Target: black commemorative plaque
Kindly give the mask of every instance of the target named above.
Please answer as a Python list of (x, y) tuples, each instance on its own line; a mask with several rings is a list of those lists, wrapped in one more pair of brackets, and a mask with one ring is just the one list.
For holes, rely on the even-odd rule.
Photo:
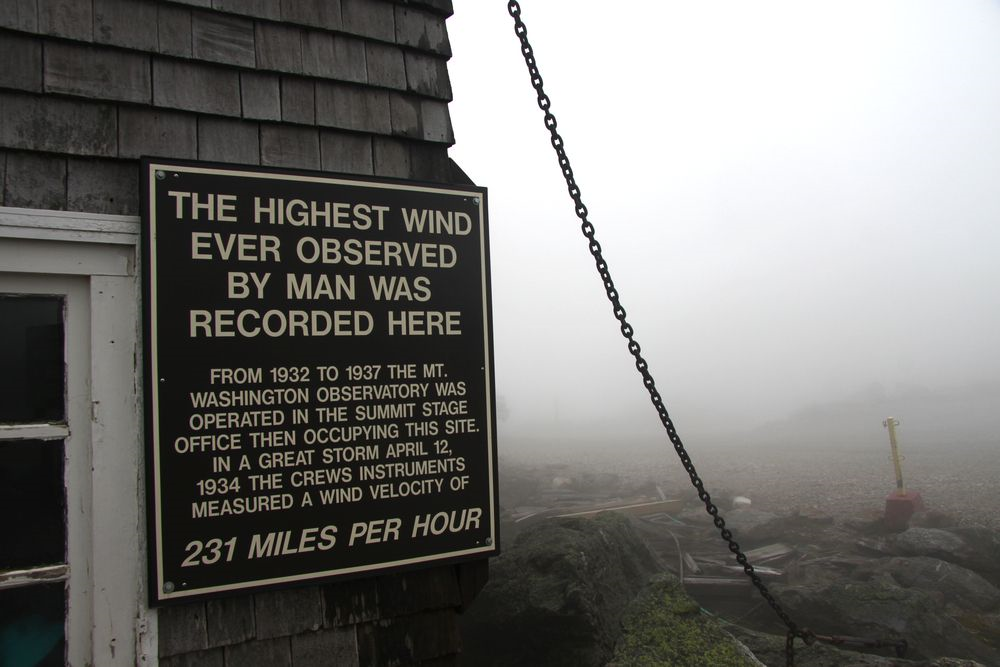
[(484, 188), (144, 159), (143, 249), (146, 424), (151, 604), (192, 599), (235, 591), (399, 569), (423, 564), (485, 557), (496, 553), (496, 451), (486, 192)]

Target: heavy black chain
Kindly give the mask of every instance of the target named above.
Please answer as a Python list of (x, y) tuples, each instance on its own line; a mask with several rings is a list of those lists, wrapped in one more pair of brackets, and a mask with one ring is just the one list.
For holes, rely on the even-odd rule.
[(590, 250), (622, 333), (655, 409), (680, 460), (706, 509), (735, 558), (760, 594), (787, 627), (786, 654), (787, 665), (793, 665), (794, 641), (796, 637), (811, 643), (813, 635), (810, 631), (799, 628), (770, 593), (739, 546), (704, 486), (677, 432), (634, 335), (634, 330), (627, 320), (625, 311), (603, 255), (601, 246), (595, 237), (595, 228), (588, 219), (588, 209), (584, 203), (565, 149), (563, 140), (557, 130), (557, 121), (551, 110), (551, 102), (543, 87), (543, 81), (534, 58), (533, 50), (527, 38), (527, 29), (521, 18), (521, 9), (517, 0), (509, 0), (508, 11), (514, 20), (516, 34), (521, 44), (521, 50), (531, 79), (531, 83), (537, 94), (537, 104), (544, 113), (544, 123), (551, 136), (551, 144), (555, 151), (578, 217), (581, 221), (581, 231), (588, 241)]

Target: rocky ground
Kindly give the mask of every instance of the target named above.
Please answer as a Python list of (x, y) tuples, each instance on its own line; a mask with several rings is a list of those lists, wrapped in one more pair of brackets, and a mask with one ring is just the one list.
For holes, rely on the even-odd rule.
[[(889, 532), (881, 521), (855, 518), (838, 519), (818, 514), (777, 515), (757, 509), (731, 510), (727, 524), (740, 536), (740, 546), (750, 554), (762, 553), (757, 565), (769, 590), (796, 623), (819, 634), (870, 640), (883, 646), (856, 646), (862, 652), (885, 657), (904, 655), (912, 660), (931, 661), (944, 657), (972, 660), (988, 665), (1000, 665), (1000, 536), (992, 529), (961, 526), (949, 516), (939, 513), (917, 514), (906, 531)], [(670, 570), (684, 578), (686, 591), (750, 645), (766, 664), (783, 664), (773, 652), (758, 653), (767, 643), (754, 640), (752, 631), (781, 635), (785, 628), (774, 612), (749, 585), (738, 585), (739, 571), (727, 565), (732, 559), (722, 543), (706, 537), (714, 527), (698, 508), (682, 511), (669, 526), (640, 520), (635, 527)], [(677, 557), (678, 547), (701, 572), (693, 576)], [(717, 577), (723, 584), (694, 585), (705, 578)], [(798, 664), (813, 665), (808, 656), (820, 654), (806, 650)]]
[[(797, 644), (796, 663), (799, 667), (1000, 665), (1000, 532), (994, 515), (1000, 457), (991, 448), (958, 457), (947, 451), (916, 452), (907, 459), (907, 468), (931, 510), (916, 515), (906, 531), (889, 531), (879, 518), (892, 471), (886, 457), (863, 452), (824, 457), (790, 450), (778, 458), (748, 457), (718, 452), (695, 461), (743, 550), (764, 556), (757, 564), (764, 582), (798, 625), (823, 635), (877, 640), (877, 646)], [(696, 496), (685, 489), (683, 470), (667, 465), (594, 464), (583, 457), (572, 464), (503, 465), (500, 492), (509, 519), (546, 504), (658, 495), (658, 487), (685, 502), (675, 513), (639, 519), (602, 515), (600, 520), (563, 519), (504, 524), (503, 555), (493, 563), (490, 584), (467, 615), (464, 637), (469, 665), (785, 665), (783, 623), (744, 579)], [(752, 504), (735, 509), (730, 500), (736, 495), (748, 496)], [(905, 659), (896, 656), (905, 641)]]
[[(799, 509), (835, 516), (855, 517), (881, 513), (884, 496), (895, 488), (894, 475), (888, 446), (855, 447), (831, 445), (827, 448), (717, 448), (691, 451), (692, 456), (709, 489), (727, 501), (735, 494), (752, 498), (754, 507), (778, 513), (785, 513)], [(907, 487), (920, 491), (928, 508), (952, 516), (963, 525), (977, 525), (1000, 529), (1000, 442), (974, 445), (943, 445), (939, 447), (905, 448), (902, 466)], [(669, 458), (656, 456), (656, 471), (673, 491), (684, 494), (689, 483), (683, 470)]]
[[(832, 443), (824, 447), (797, 448), (789, 446), (704, 446), (692, 441), (688, 451), (709, 491), (725, 506), (735, 494), (750, 497), (754, 507), (779, 514), (797, 510), (821, 512), (833, 516), (861, 516), (881, 513), (884, 496), (895, 488), (894, 475), (887, 442), (864, 445)], [(513, 443), (513, 453), (500, 459), (506, 478), (501, 484), (502, 503), (510, 507), (521, 504), (524, 478), (537, 479), (543, 486), (555, 476), (581, 477), (594, 474), (614, 475), (623, 490), (655, 482), (672, 498), (696, 499), (690, 483), (674, 452), (660, 443), (635, 445), (613, 442), (588, 443), (578, 448), (549, 441)], [(1000, 441), (974, 444), (944, 443), (936, 447), (903, 447), (903, 473), (908, 487), (920, 491), (928, 508), (954, 516), (962, 525), (980, 525), (1000, 530)]]

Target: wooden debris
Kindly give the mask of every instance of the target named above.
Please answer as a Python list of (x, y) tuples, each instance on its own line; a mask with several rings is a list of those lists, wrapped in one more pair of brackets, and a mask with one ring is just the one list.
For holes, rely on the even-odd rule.
[(744, 552), (748, 560), (751, 564), (764, 563), (775, 561), (791, 555), (795, 552), (795, 548), (783, 543), (775, 543)]
[(693, 574), (700, 574), (702, 571), (699, 565), (689, 553), (684, 552), (682, 556), (683, 562), (685, 567)]
[[(767, 578), (785, 578), (785, 571), (780, 569), (763, 566), (754, 565), (754, 572), (760, 576)], [(744, 572), (743, 567), (738, 565), (728, 565), (721, 568), (727, 571), (742, 573)]]
[(574, 517), (591, 518), (601, 512), (608, 511), (614, 511), (637, 516), (641, 516), (669, 511), (676, 511), (683, 503), (679, 500), (668, 500), (664, 501), (609, 504), (566, 513), (554, 514), (550, 518)]
[(693, 594), (711, 594), (727, 596), (745, 593), (752, 590), (752, 585), (748, 578), (744, 577), (712, 576), (700, 575), (686, 575), (683, 579), (684, 586)]

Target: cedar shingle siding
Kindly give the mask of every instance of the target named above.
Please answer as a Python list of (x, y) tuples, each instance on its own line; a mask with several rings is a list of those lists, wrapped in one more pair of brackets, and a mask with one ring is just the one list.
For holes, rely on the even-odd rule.
[[(446, 182), (453, 176), (446, 150), (454, 141), (448, 106), (452, 94), (446, 66), (451, 50), (444, 20), (453, 12), (450, 0), (2, 0), (0, 14), (0, 205), (127, 215), (139, 214), (138, 157), (144, 155), (311, 169)], [(455, 616), (485, 582), (485, 561), (317, 586), (295, 588), (161, 608), (159, 614), (159, 664), (170, 667), (454, 664), (459, 645)]]
[[(452, 96), (446, 61), (452, 54), (444, 20), (452, 13), (451, 1), (316, 0), (6, 0), (0, 4), (0, 165), (3, 182), (0, 205), (79, 210), (98, 213), (138, 214), (138, 188), (122, 186), (123, 165), (145, 155), (317, 169), (445, 182), (450, 175), (446, 149), (454, 140), (447, 105)], [(31, 178), (24, 177), (25, 164), (40, 164)]]

